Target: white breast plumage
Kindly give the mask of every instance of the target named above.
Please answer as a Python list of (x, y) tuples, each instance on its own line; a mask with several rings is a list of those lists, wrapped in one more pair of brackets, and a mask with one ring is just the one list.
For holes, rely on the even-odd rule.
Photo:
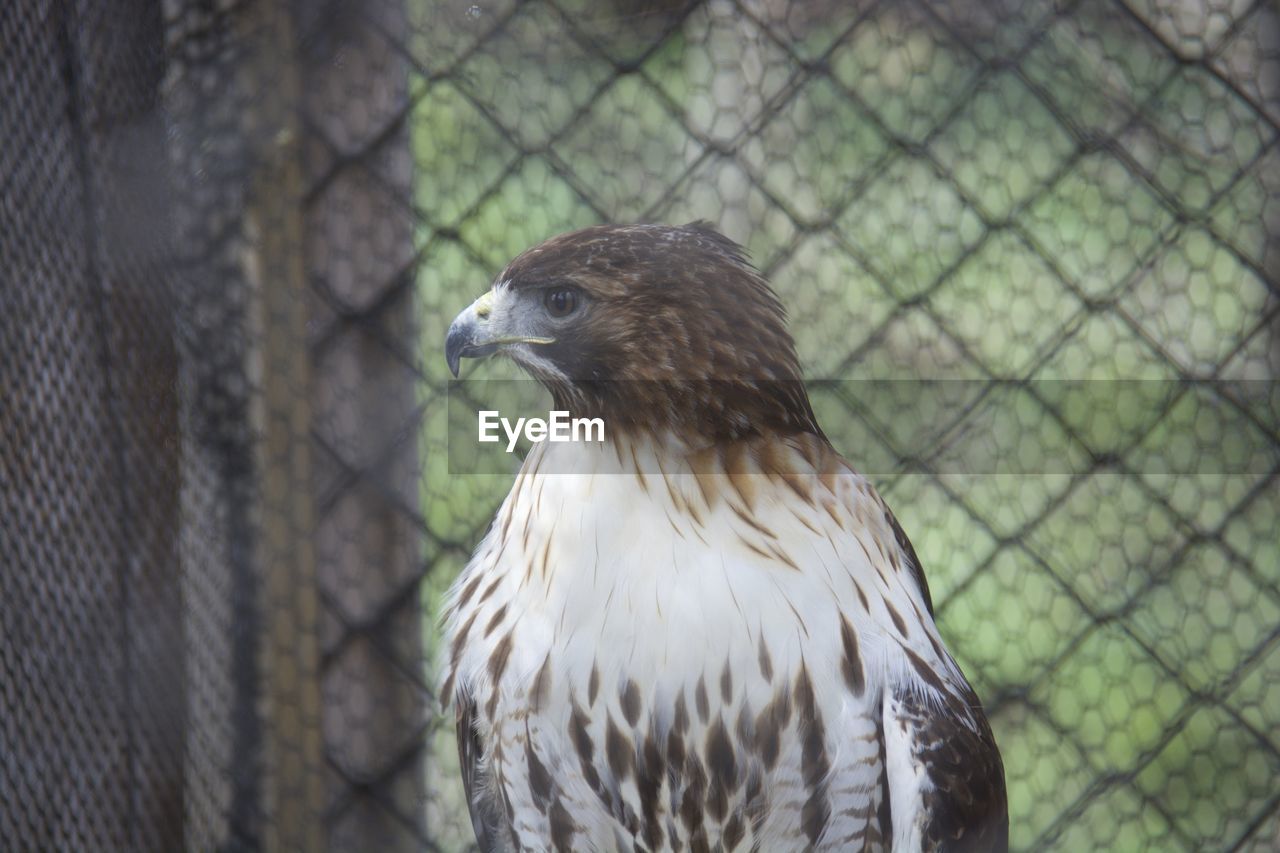
[(875, 491), (815, 435), (731, 443), (694, 452), (674, 442), (646, 436), (598, 445), (536, 445), (476, 554), (453, 588), (448, 605), (444, 698), (458, 703), (464, 766), (479, 837), (492, 849), (887, 849), (894, 839), (918, 847), (946, 830), (946, 815), (988, 781), (977, 761), (973, 779), (954, 787), (928, 763), (948, 750), (979, 747), (998, 771), (999, 756), (971, 690), (940, 642), (911, 547)]

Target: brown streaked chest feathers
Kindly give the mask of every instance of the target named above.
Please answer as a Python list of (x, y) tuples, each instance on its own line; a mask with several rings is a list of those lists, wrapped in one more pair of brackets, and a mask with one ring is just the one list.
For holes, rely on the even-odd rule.
[[(500, 822), (517, 840), (564, 837), (570, 849), (639, 839), (648, 850), (744, 842), (778, 850), (884, 844), (883, 797), (875, 791), (884, 768), (876, 708), (888, 668), (927, 661), (952, 680), (947, 659), (911, 579), (882, 502), (819, 438), (717, 444), (694, 453), (650, 440), (566, 453), (545, 444), (531, 457), (460, 585), (451, 616), (450, 690), (460, 687), (471, 710), (468, 722), (489, 757), (487, 784), (497, 787), (511, 814)], [(864, 639), (888, 630), (898, 651)]]

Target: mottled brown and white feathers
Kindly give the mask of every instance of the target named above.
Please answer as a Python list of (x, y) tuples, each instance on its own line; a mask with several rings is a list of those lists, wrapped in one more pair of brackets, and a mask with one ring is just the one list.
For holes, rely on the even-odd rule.
[(833, 450), (815, 423), (780, 302), (734, 244), (703, 225), (599, 227), (555, 238), (517, 258), (450, 330), (449, 358), (504, 352), (549, 387), (562, 408), (606, 419), (605, 444), (536, 444), (484, 539), (451, 591), (446, 608), (447, 655), (442, 696), (456, 707), (465, 785), (481, 847), (496, 850), (1000, 850), (1007, 845), (1007, 814), (1001, 760), (981, 706), (938, 635), (920, 564), (899, 524), (867, 481)]

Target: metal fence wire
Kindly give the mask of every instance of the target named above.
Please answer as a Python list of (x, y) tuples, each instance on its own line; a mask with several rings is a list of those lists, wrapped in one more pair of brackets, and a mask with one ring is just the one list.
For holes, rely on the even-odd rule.
[[(987, 706), (1008, 770), (1013, 845), (1019, 850), (1280, 850), (1280, 301), (1280, 10), (1266, 0), (709, 0), (371, 0), (19, 0), (0, 6), (0, 842), (4, 850), (462, 850), (472, 845), (448, 720), (434, 695), (438, 605), (510, 482), (452, 472), (448, 459), (444, 329), (514, 254), (551, 234), (601, 221), (710, 221), (747, 247), (787, 304), (807, 374), (817, 380), (904, 379), (897, 393), (867, 399), (852, 382), (814, 396), (835, 446), (873, 477), (913, 540), (930, 579), (941, 631)], [(921, 379), (960, 380), (926, 415), (911, 407)]]

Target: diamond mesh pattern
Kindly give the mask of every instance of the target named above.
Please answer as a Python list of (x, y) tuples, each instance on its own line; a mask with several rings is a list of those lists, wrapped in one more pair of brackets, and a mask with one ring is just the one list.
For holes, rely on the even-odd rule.
[[(942, 632), (987, 705), (1007, 766), (1015, 849), (1272, 850), (1280, 843), (1280, 556), (1274, 535), (1280, 504), (1280, 13), (1266, 0), (998, 0), (654, 0), (374, 0), (129, 0), (110, 12), (87, 0), (24, 0), (0, 10), (0, 272), (0, 628), (0, 836), (6, 849), (467, 849), (472, 843), (450, 730), (434, 696), (440, 599), (509, 486), (506, 479), (450, 472), (443, 339), (448, 323), (515, 253), (556, 232), (603, 221), (708, 219), (747, 248), (787, 303), (820, 418), (837, 447), (875, 478), (926, 563)], [(472, 377), (510, 376), (502, 365), (483, 364)]]

